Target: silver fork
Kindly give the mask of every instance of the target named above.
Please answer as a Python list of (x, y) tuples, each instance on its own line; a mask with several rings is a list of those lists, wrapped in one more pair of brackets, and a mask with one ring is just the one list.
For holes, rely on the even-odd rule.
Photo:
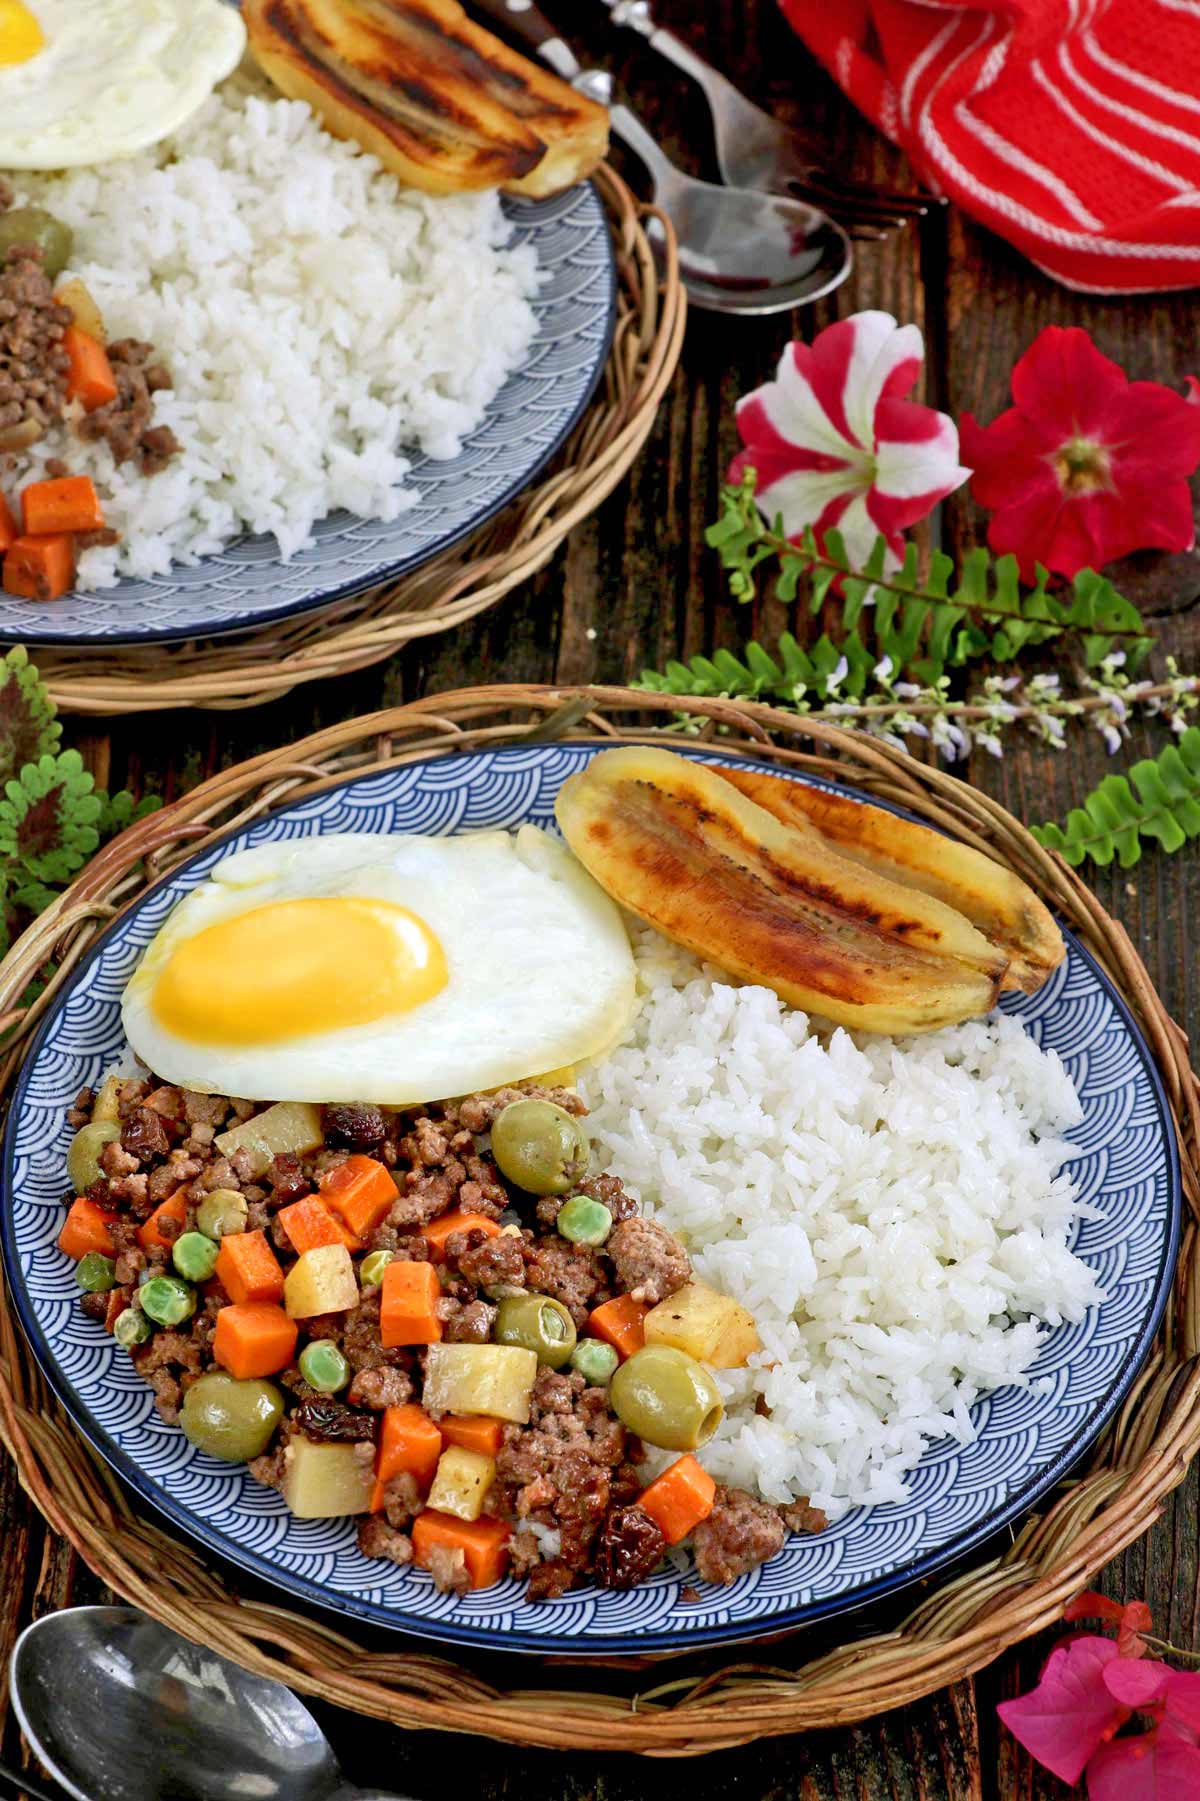
[(930, 197), (879, 190), (842, 180), (816, 164), (803, 138), (772, 118), (672, 31), (656, 23), (649, 0), (604, 0), (615, 24), (636, 30), (652, 48), (697, 82), (706, 96), (712, 114), (720, 176), (727, 185), (791, 194), (817, 200), (856, 236), (877, 238), (929, 210)]

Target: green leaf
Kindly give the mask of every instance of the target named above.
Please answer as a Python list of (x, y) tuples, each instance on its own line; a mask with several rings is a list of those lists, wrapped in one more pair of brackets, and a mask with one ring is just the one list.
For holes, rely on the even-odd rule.
[(1200, 728), (1193, 727), (1184, 732), (1176, 744), (1168, 745), (1157, 758), (1134, 762), (1127, 775), (1108, 774), (1082, 804), (1069, 812), (1065, 828), (1051, 822), (1031, 828), (1037, 841), (1059, 853), (1075, 868), (1088, 859), (1104, 867), (1116, 856), (1121, 867), (1128, 868), (1140, 861), (1143, 839), (1155, 839), (1166, 853), (1174, 852), (1190, 839), (1200, 836)]
[(41, 882), (65, 884), (99, 845), (100, 798), (95, 794), (93, 777), (84, 769), (78, 751), (70, 750), (46, 754), (22, 767), (18, 776), (4, 784), (4, 795), (0, 802), (0, 857), (12, 873), (14, 867)]
[(55, 708), (35, 666), (30, 662), (25, 647), (17, 645), (0, 658), (0, 782), (11, 779), (23, 766), (57, 750), (61, 734), (61, 724), (55, 716)]

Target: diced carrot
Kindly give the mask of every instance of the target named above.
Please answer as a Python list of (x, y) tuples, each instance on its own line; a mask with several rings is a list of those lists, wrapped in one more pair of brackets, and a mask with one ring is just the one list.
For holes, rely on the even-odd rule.
[(270, 1376), (287, 1367), (294, 1357), (298, 1336), (298, 1327), (278, 1305), (254, 1302), (232, 1304), (218, 1310), (212, 1348), (214, 1359), (233, 1376), (239, 1379)]
[(58, 599), (72, 587), (75, 574), (74, 540), (66, 534), (52, 536), (18, 536), (5, 551), (1, 586), (11, 595), (35, 601), (48, 602)]
[[(143, 1249), (164, 1249), (169, 1250), (182, 1231), (186, 1222), (187, 1204), (183, 1192), (178, 1192), (162, 1203), (139, 1229), (138, 1240)], [(172, 1232), (163, 1230), (164, 1222), (172, 1222), (176, 1229)]]
[(396, 1200), (398, 1193), (394, 1179), (383, 1163), (364, 1155), (356, 1154), (323, 1175), (319, 1185), (321, 1194), (325, 1201), (338, 1212), (351, 1232), (364, 1239), (377, 1226)]
[(0, 493), (0, 553), (6, 552), (15, 540), (19, 534), (17, 524), (13, 514), (4, 496)]
[(635, 1301), (628, 1295), (621, 1295), (594, 1309), (588, 1317), (587, 1331), (611, 1344), (624, 1360), (645, 1344), (643, 1321), (648, 1309), (646, 1304)]
[(432, 1481), (443, 1446), (442, 1432), (419, 1405), (409, 1403), (399, 1406), (389, 1406), (384, 1412), (376, 1468), (377, 1479), (372, 1500), (371, 1512), (380, 1511), (384, 1504), (384, 1485), (396, 1475), (406, 1472), (414, 1476), (424, 1493)]
[(468, 1449), (493, 1457), (497, 1454), (503, 1441), (503, 1421), (487, 1416), (466, 1416), (446, 1415), (439, 1422), (439, 1428), (446, 1443)]
[(496, 1221), (486, 1216), (456, 1209), (429, 1222), (421, 1228), (420, 1235), (429, 1244), (432, 1260), (439, 1263), (445, 1259), (447, 1239), (453, 1234), (479, 1231), (489, 1238), (499, 1235), (502, 1229)]
[(118, 388), (106, 350), (99, 340), (72, 324), (64, 332), (63, 347), (69, 360), (67, 392), (69, 398), (80, 400), (85, 410), (91, 412), (117, 398)]
[(116, 1214), (102, 1209), (85, 1197), (78, 1197), (72, 1204), (58, 1239), (58, 1247), (66, 1254), (77, 1261), (89, 1253), (98, 1252), (111, 1257), (116, 1253), (109, 1228), (116, 1218)]
[(232, 1301), (238, 1304), (279, 1302), (285, 1290), (283, 1272), (263, 1232), (258, 1230), (222, 1236), (214, 1272)]
[(129, 1304), (128, 1291), (122, 1288), (114, 1288), (108, 1292), (104, 1326), (107, 1332), (112, 1333), (116, 1320)]
[(381, 1342), (384, 1348), (435, 1343), (442, 1339), (442, 1325), (437, 1313), (437, 1303), (442, 1293), (436, 1270), (430, 1263), (397, 1259), (384, 1268), (381, 1292), (380, 1319)]
[(29, 484), (21, 493), (24, 533), (36, 535), (93, 531), (102, 528), (105, 523), (96, 489), (90, 477), (86, 475), (45, 480)]
[(691, 1454), (687, 1454), (671, 1465), (642, 1492), (637, 1503), (659, 1526), (669, 1546), (679, 1543), (712, 1511), (716, 1488), (715, 1481)]
[(332, 1243), (342, 1244), (352, 1251), (361, 1250), (362, 1244), (316, 1196), (307, 1196), (280, 1209), (277, 1216), (296, 1252), (301, 1255), (308, 1250)]
[(507, 1569), (509, 1528), (500, 1520), (485, 1517), (469, 1522), (436, 1510), (425, 1509), (414, 1520), (411, 1533), (415, 1564), (428, 1569), (435, 1547), (462, 1551), (472, 1588), (487, 1587), (501, 1580)]

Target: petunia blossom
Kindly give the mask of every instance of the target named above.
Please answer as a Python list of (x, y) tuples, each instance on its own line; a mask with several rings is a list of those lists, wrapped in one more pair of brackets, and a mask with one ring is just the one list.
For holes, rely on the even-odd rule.
[(907, 399), (921, 371), (925, 350), (920, 330), (879, 311), (863, 311), (825, 329), (808, 345), (793, 341), (782, 354), (775, 378), (742, 398), (737, 408), (737, 427), (744, 447), (731, 464), (730, 479), (737, 482), (748, 465), (757, 472), (757, 502), (769, 520), (782, 515), (784, 531), (794, 539), (809, 525), (819, 534), (834, 526), (842, 533), (852, 564), (861, 568), (882, 533), (894, 558), (902, 554), (902, 533), (966, 480), (970, 472), (958, 465), (958, 432), (950, 417)]
[(1193, 503), (1188, 479), (1200, 463), (1200, 411), (1192, 378), (1186, 397), (1157, 382), (1128, 380), (1122, 368), (1103, 355), (1083, 328), (1046, 327), (1016, 364), (1011, 379), (1014, 405), (983, 429), (969, 412), (961, 418), (963, 453), (973, 469), (971, 495), (992, 513), (987, 539), (994, 552), (1016, 554), (1023, 580), (1032, 580), (1037, 562), (1069, 578), (1085, 567), (1098, 568), (1139, 548), (1187, 551), (1194, 545)]

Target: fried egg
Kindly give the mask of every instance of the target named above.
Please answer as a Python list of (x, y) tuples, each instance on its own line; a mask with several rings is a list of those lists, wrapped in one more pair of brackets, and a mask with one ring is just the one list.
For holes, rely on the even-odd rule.
[(238, 9), (219, 0), (0, 0), (0, 168), (50, 170), (101, 163), (134, 154), (177, 130), (242, 59), (247, 37)]
[(608, 1049), (632, 1018), (636, 969), (619, 911), (566, 848), (535, 827), (449, 837), (349, 834), (260, 846), (228, 857), (169, 914), (125, 990), (121, 1011), (128, 1041), (141, 1060), (170, 1083), (254, 1100), (365, 1101), (398, 1105), (468, 1094), (575, 1064)]

